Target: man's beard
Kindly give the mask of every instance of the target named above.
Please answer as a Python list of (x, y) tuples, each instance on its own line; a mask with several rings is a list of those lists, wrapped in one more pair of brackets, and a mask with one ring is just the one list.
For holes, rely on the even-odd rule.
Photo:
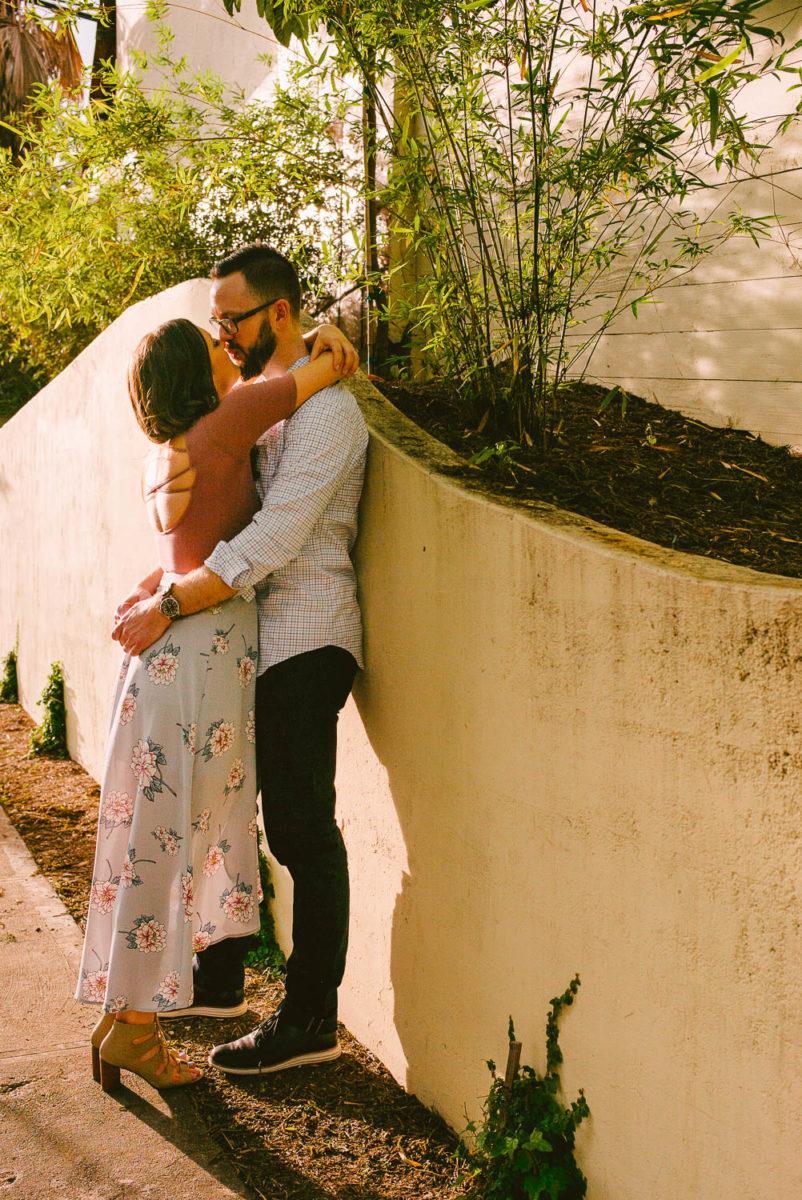
[(247, 381), (261, 374), (264, 368), (276, 349), (277, 339), (270, 327), (269, 319), (265, 318), (260, 329), (257, 341), (251, 349), (245, 352), (246, 357), (240, 368), (241, 379)]

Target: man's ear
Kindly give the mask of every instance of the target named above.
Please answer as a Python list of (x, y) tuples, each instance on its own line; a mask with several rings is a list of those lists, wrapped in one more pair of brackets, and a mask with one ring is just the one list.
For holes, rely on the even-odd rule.
[(280, 298), (274, 304), (272, 311), (276, 326), (280, 329), (285, 328), (287, 324), (292, 318), (292, 313), (289, 303), (286, 299)]

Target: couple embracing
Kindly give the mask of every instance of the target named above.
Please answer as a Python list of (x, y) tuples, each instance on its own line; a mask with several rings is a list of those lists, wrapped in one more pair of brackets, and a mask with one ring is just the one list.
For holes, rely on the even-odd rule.
[(276, 1011), (244, 1038), (213, 1048), (208, 1061), (231, 1075), (250, 1075), (337, 1058), (337, 991), (344, 969), (348, 933), (349, 893), (346, 850), (335, 817), (336, 722), (362, 661), (360, 616), (351, 556), (369, 435), (356, 402), (340, 381), (356, 370), (355, 350), (333, 326), (301, 334), (299, 281), (288, 259), (257, 243), (238, 250), (214, 266), (211, 299), (213, 336), (184, 320), (170, 321), (141, 340), (129, 368), (128, 390), (137, 420), (152, 444), (144, 469), (143, 495), (156, 536), (159, 565), (118, 607), (113, 634), (125, 653), (113, 706), (103, 779), (95, 865), (77, 999), (103, 1008), (91, 1039), (94, 1076), (108, 1089), (118, 1085), (121, 1067), (162, 1088), (195, 1082), (204, 1072), (166, 1045), (158, 1016), (234, 1017), (245, 1013), (243, 960), (258, 924), (257, 790), (271, 852), (293, 877), (293, 940), (283, 1000)]

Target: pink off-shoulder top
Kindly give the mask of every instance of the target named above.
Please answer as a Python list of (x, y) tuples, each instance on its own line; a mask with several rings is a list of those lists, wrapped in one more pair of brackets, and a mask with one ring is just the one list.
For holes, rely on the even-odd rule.
[[(216, 409), (198, 420), (184, 435), (188, 459), (178, 472), (143, 488), (146, 503), (164, 490), (174, 494), (191, 491), (188, 505), (179, 519), (168, 529), (160, 530), (155, 519), (153, 504), (148, 504), (149, 519), (156, 532), (160, 564), (165, 571), (183, 574), (203, 564), (218, 542), (229, 540), (249, 522), (260, 505), (251, 471), (249, 451), (264, 431), (292, 414), (296, 405), (296, 385), (291, 372), (278, 378), (239, 386), (224, 396)], [(170, 482), (194, 468), (195, 480), (190, 488), (170, 488)]]

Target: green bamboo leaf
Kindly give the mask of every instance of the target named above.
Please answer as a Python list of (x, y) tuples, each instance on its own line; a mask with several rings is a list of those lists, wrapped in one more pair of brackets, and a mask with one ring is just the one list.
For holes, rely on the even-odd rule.
[(710, 145), (713, 147), (716, 141), (719, 123), (719, 95), (715, 88), (708, 88), (706, 94), (708, 99), (710, 118)]
[(0, 126), (10, 131), (16, 135), (16, 136), (23, 137), (24, 133), (22, 129), (18, 127), (12, 125), (4, 120), (0, 120)]
[(620, 390), (618, 386), (614, 386), (605, 395), (599, 408), (600, 413), (605, 411), (610, 406)]
[(703, 83), (726, 70), (730, 66), (737, 60), (747, 47), (747, 41), (745, 36), (737, 48), (718, 62), (709, 68), (696, 78), (697, 83)]

